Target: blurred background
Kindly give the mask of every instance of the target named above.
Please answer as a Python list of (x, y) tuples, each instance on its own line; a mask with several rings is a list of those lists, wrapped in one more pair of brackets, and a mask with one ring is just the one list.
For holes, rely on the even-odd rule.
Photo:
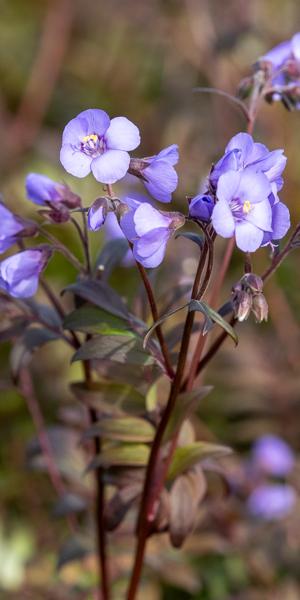
[[(212, 162), (222, 154), (229, 138), (246, 127), (241, 113), (225, 98), (192, 92), (196, 86), (218, 87), (232, 94), (260, 55), (300, 29), (300, 6), (298, 0), (229, 0), (223, 3), (216, 0), (111, 0), (107, 3), (90, 0), (0, 0), (0, 120), (1, 136), (0, 157), (1, 191), (6, 203), (19, 214), (33, 217), (36, 207), (25, 198), (24, 182), (27, 172), (41, 172), (58, 181), (64, 181), (89, 204), (103, 192), (92, 176), (79, 181), (65, 173), (58, 160), (63, 126), (85, 108), (102, 108), (112, 116), (125, 115), (140, 127), (142, 141), (136, 156), (150, 156), (171, 143), (180, 145), (179, 182), (173, 205), (186, 210), (185, 195), (195, 195)], [(205, 373), (205, 382), (215, 387), (200, 407), (199, 422), (207, 438), (233, 446), (236, 455), (227, 464), (233, 477), (242, 478), (252, 444), (262, 433), (276, 433), (287, 441), (296, 455), (295, 467), (289, 477), (295, 490), (300, 492), (300, 469), (296, 459), (300, 449), (299, 324), (300, 303), (299, 254), (293, 253), (264, 289), (270, 308), (269, 322), (259, 326), (250, 321), (239, 328), (240, 343), (237, 351), (228, 340), (211, 367)], [(237, 500), (228, 499), (221, 483), (213, 478), (209, 485), (209, 509), (204, 503), (199, 516), (199, 525), (182, 551), (171, 551), (162, 569), (158, 566), (166, 549), (163, 537), (151, 542), (149, 571), (142, 598), (217, 600), (298, 600), (300, 596), (300, 538), (298, 501), (288, 515), (279, 521), (255, 522)], [(22, 395), (12, 387), (9, 362), (10, 344), (1, 344), (0, 529), (0, 599), (57, 600), (92, 598), (89, 591), (95, 576), (95, 564), (89, 554), (56, 570), (57, 549), (66, 539), (66, 524), (50, 515), (56, 495), (46, 475), (28, 468), (27, 447), (36, 432)], [(48, 425), (63, 427), (73, 401), (68, 383), (81, 377), (80, 367), (69, 364), (71, 353), (61, 342), (45, 346), (34, 356), (31, 366), (43, 414)], [(280, 103), (261, 107), (254, 135), (271, 149), (283, 147), (288, 158), (282, 198), (289, 206), (294, 224), (300, 220), (300, 114), (287, 112)], [(180, 239), (169, 244), (168, 263), (153, 277), (162, 306), (171, 299), (173, 282), (190, 283), (195, 266), (196, 251)], [(50, 282), (58, 291), (72, 281), (75, 273), (62, 257), (54, 258), (46, 271)], [(111, 281), (130, 301), (139, 290), (138, 278), (129, 270), (119, 268)], [(236, 251), (223, 294), (224, 302), (241, 272), (241, 255)], [(76, 234), (68, 224), (62, 230), (57, 226), (52, 230), (78, 253)], [(73, 443), (71, 477), (79, 478), (82, 457)], [(269, 262), (266, 249), (255, 254), (255, 272), (261, 273)], [(97, 252), (103, 242), (101, 233), (92, 235), (93, 252)], [(216, 271), (225, 247), (221, 241), (217, 243)], [(115, 187), (118, 194), (126, 193), (128, 181)]]

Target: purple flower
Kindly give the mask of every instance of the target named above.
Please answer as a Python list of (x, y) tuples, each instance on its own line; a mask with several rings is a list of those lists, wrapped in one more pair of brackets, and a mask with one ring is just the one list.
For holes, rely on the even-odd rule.
[(176, 189), (178, 182), (178, 176), (174, 168), (179, 159), (178, 146), (174, 144), (160, 151), (156, 156), (154, 156), (142, 159), (131, 159), (130, 166), (130, 172), (143, 179), (144, 184), (148, 192), (157, 200), (164, 202), (170, 202), (172, 198), (172, 193)]
[(94, 202), (89, 209), (88, 214), (88, 226), (91, 231), (96, 231), (100, 229), (103, 225), (105, 221), (108, 211), (108, 206), (106, 198), (98, 198)]
[(51, 251), (49, 247), (45, 246), (42, 246), (23, 251), (8, 258), (0, 263), (0, 287), (11, 296), (18, 298), (25, 298), (33, 296), (37, 291), (40, 273), (46, 266), (51, 256)]
[(214, 201), (212, 197), (208, 194), (200, 194), (191, 199), (189, 206), (189, 215), (200, 220), (205, 222), (209, 222), (211, 217), (214, 206)]
[(210, 175), (210, 182), (215, 189), (220, 176), (230, 170), (239, 171), (249, 167), (255, 173), (264, 173), (270, 182), (275, 182), (279, 190), (282, 186), (282, 181), (281, 176), (286, 164), (287, 159), (284, 155), (282, 149), (275, 150), (270, 152), (266, 146), (260, 143), (254, 142), (252, 136), (246, 133), (239, 133), (232, 138), (226, 147), (224, 156), (216, 163)]
[(56, 182), (44, 175), (36, 173), (31, 173), (27, 175), (25, 184), (27, 196), (33, 203), (43, 206), (51, 206), (63, 204), (69, 208), (73, 208), (80, 205), (80, 199), (77, 195), (73, 193), (67, 185)]
[(289, 210), (285, 204), (280, 201), (277, 194), (275, 190), (269, 197), (269, 200), (272, 212), (272, 223), (271, 221), (272, 232), (265, 232), (262, 244), (263, 246), (277, 241), (283, 238), (286, 234), (290, 227), (290, 215)]
[[(126, 239), (124, 234), (119, 224), (116, 216), (114, 212), (109, 212), (106, 218), (104, 228), (105, 237), (107, 241), (115, 239)], [(129, 248), (121, 262), (122, 266), (129, 267), (135, 264), (134, 258), (131, 249)]]
[(269, 434), (261, 437), (255, 442), (252, 452), (252, 463), (255, 468), (260, 470), (267, 474), (277, 476), (283, 476), (288, 475), (293, 468), (295, 460), (294, 455), (290, 447), (286, 442), (276, 435)]
[(17, 241), (20, 237), (32, 235), (36, 232), (36, 227), (33, 222), (24, 220), (20, 217), (13, 214), (0, 200), (0, 252), (4, 252)]
[(256, 250), (261, 246), (264, 236), (264, 232), (272, 232), (272, 211), (268, 198), (271, 192), (271, 186), (266, 176), (262, 173), (257, 173), (250, 169), (246, 169), (242, 171), (235, 171), (231, 170), (220, 176), (217, 187), (216, 195), (218, 200), (212, 212), (212, 223), (216, 232), (223, 237), (227, 238), (235, 235), (237, 246), (242, 250), (246, 252), (252, 252)]
[(139, 129), (125, 117), (116, 117), (111, 120), (105, 111), (98, 109), (89, 109), (82, 112), (68, 123), (64, 129), (60, 157), (61, 163), (68, 172), (80, 178), (87, 176), (91, 171), (97, 181), (108, 184), (112, 184), (124, 177), (129, 167), (130, 159), (128, 151), (136, 149), (140, 142)]
[(133, 245), (133, 254), (136, 260), (142, 264), (145, 268), (153, 268), (159, 265), (162, 261), (165, 254), (167, 243), (174, 233), (177, 228), (183, 226), (185, 219), (180, 213), (163, 213), (157, 210), (148, 203), (142, 203), (126, 197), (125, 201), (129, 209), (121, 219), (121, 227), (126, 237)]
[(299, 92), (298, 87), (300, 83), (300, 33), (296, 33), (291, 39), (283, 42), (276, 46), (264, 55), (260, 57), (257, 64), (258, 68), (265, 69), (268, 77), (268, 87), (271, 88), (267, 95), (271, 100), (284, 100), (286, 98), (289, 100), (288, 105), (298, 109), (300, 108)]
[(252, 516), (267, 520), (280, 519), (286, 516), (292, 509), (296, 501), (296, 493), (293, 487), (286, 484), (262, 484), (255, 488), (248, 498), (247, 505), (248, 510)]

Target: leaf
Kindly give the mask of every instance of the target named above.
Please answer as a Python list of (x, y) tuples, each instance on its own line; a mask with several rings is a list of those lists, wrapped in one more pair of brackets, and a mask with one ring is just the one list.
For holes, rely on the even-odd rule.
[(83, 558), (94, 551), (90, 541), (85, 538), (77, 536), (69, 539), (65, 543), (62, 547), (59, 552), (57, 563), (57, 568), (58, 570), (67, 564)]
[(110, 440), (133, 442), (151, 442), (153, 439), (155, 431), (153, 425), (144, 419), (135, 417), (124, 416), (122, 417), (112, 417), (114, 418), (105, 417), (96, 423), (84, 433), (84, 439), (92, 437), (103, 437)]
[(129, 467), (145, 467), (149, 458), (150, 450), (148, 446), (144, 444), (120, 444), (122, 445), (111, 446), (103, 449), (103, 451), (93, 459), (87, 467), (86, 472), (96, 468), (101, 467), (105, 469), (116, 466)]
[(61, 326), (62, 320), (60, 316), (56, 310), (51, 306), (38, 303), (32, 299), (27, 299), (26, 302), (27, 305), (36, 316), (46, 324), (56, 328)]
[(205, 302), (193, 299), (189, 302), (189, 311), (199, 311), (204, 315), (206, 319), (203, 331), (204, 336), (211, 328), (212, 322), (216, 323), (225, 330), (228, 335), (232, 338), (236, 345), (238, 344), (238, 337), (233, 327), (226, 321), (222, 318), (220, 314), (207, 305)]
[(26, 330), (23, 336), (15, 343), (10, 355), (10, 364), (12, 372), (12, 376), (17, 379), (19, 371), (23, 366), (29, 365), (33, 352), (40, 347), (51, 341), (53, 341), (61, 338), (60, 334), (41, 328), (33, 327)]
[(205, 241), (204, 237), (200, 234), (192, 232), (183, 232), (176, 235), (175, 238), (176, 239), (180, 237), (183, 237), (195, 243), (202, 249)]
[(100, 269), (105, 277), (107, 279), (110, 274), (115, 266), (119, 265), (122, 260), (127, 252), (129, 248), (128, 241), (122, 238), (118, 238), (110, 240), (105, 244), (96, 260), (95, 269)]
[(154, 358), (144, 351), (141, 341), (128, 331), (126, 335), (100, 335), (88, 341), (82, 345), (72, 358), (72, 362), (79, 360), (102, 359), (102, 360), (109, 359), (117, 363), (122, 363), (138, 365), (149, 365), (154, 363)]
[(87, 502), (83, 497), (76, 494), (67, 492), (57, 500), (53, 509), (52, 513), (54, 517), (58, 518), (68, 516), (66, 515), (82, 512), (87, 509)]
[(63, 324), (64, 328), (73, 331), (79, 331), (92, 334), (100, 334), (121, 333), (128, 329), (128, 322), (111, 314), (104, 310), (93, 306), (86, 305), (75, 310), (68, 315), (66, 317)]
[(164, 441), (167, 441), (173, 436), (174, 432), (178, 430), (184, 421), (186, 419), (197, 409), (202, 399), (206, 397), (210, 393), (214, 386), (203, 386), (190, 392), (186, 392), (179, 395), (177, 399), (176, 404), (170, 419), (167, 426), (164, 437)]
[(169, 528), (170, 534), (170, 539), (173, 546), (177, 548), (181, 546), (185, 539), (193, 529), (196, 524), (198, 507), (206, 492), (207, 487), (205, 478), (202, 469), (194, 468), (185, 475), (180, 475), (173, 484), (170, 493), (170, 524)]
[(193, 442), (195, 443), (182, 447), (177, 447), (174, 453), (172, 462), (169, 469), (168, 475), (168, 479), (174, 479), (180, 474), (184, 472), (194, 465), (203, 460), (209, 458), (217, 458), (226, 456), (233, 451), (228, 447), (207, 442)]
[(141, 483), (135, 483), (125, 487), (120, 490), (117, 490), (110, 500), (106, 503), (104, 511), (104, 518), (105, 526), (108, 531), (112, 531), (117, 528), (136, 499), (141, 492), (142, 487)]
[(64, 292), (68, 291), (101, 308), (118, 317), (125, 318), (129, 318), (129, 313), (127, 308), (121, 297), (106, 283), (102, 281), (97, 281), (89, 279), (81, 279), (65, 288)]
[(108, 415), (120, 415), (128, 412), (134, 415), (145, 412), (145, 399), (143, 394), (130, 385), (106, 381), (102, 382), (91, 382), (88, 386), (83, 382), (75, 382), (70, 385), (72, 391), (79, 401), (86, 405), (96, 409), (101, 414)]
[(158, 319), (151, 327), (146, 334), (144, 338), (143, 346), (144, 348), (146, 347), (149, 340), (149, 339), (155, 330), (157, 326), (158, 326), (168, 319), (170, 317), (180, 311), (189, 306), (189, 303), (185, 303), (185, 304), (167, 313)]

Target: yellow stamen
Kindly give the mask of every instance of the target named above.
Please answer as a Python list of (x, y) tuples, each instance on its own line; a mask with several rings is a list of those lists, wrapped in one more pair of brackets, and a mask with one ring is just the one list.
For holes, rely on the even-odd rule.
[(243, 205), (243, 212), (246, 214), (248, 214), (251, 210), (252, 207), (250, 201), (248, 200), (246, 200)]
[(82, 140), (82, 142), (86, 142), (93, 141), (95, 143), (97, 142), (98, 138), (99, 137), (95, 134), (90, 134), (85, 136), (84, 136)]

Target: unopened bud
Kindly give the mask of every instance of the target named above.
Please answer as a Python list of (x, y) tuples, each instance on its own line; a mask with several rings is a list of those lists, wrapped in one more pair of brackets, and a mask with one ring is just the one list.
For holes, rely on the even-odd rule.
[(243, 287), (247, 287), (250, 291), (254, 293), (258, 293), (262, 292), (263, 286), (263, 281), (260, 276), (257, 275), (253, 273), (246, 273), (242, 279), (242, 283)]
[(96, 199), (89, 209), (88, 214), (88, 226), (91, 231), (96, 231), (100, 229), (104, 223), (108, 212), (108, 200), (104, 197)]
[(234, 293), (232, 304), (233, 302), (234, 316), (241, 322), (247, 320), (251, 311), (252, 305), (252, 297), (250, 293), (246, 291), (242, 290)]
[(268, 318), (268, 305), (264, 295), (261, 293), (259, 294), (258, 294), (253, 297), (252, 306), (252, 311), (254, 315), (257, 322), (260, 323), (265, 320), (266, 322)]

